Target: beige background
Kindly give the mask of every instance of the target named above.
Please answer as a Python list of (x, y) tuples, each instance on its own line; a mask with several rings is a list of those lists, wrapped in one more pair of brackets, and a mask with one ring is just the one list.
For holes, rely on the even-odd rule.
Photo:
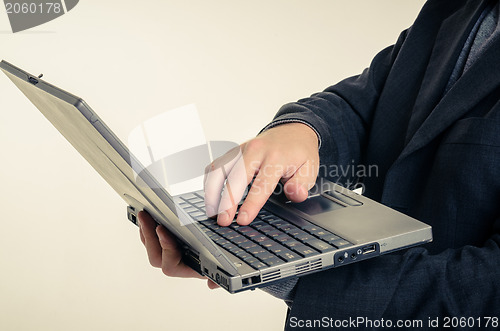
[[(395, 41), (401, 30), (410, 26), (422, 5), (422, 0), (341, 1), (337, 0), (297, 1), (108, 1), (82, 0), (71, 12), (51, 22), (22, 33), (12, 34), (4, 11), (0, 12), (0, 57), (35, 74), (43, 72), (46, 80), (84, 98), (122, 139), (126, 140), (130, 130), (148, 118), (170, 109), (192, 103), (197, 105), (208, 139), (223, 139), (241, 142), (250, 138), (266, 124), (281, 105), (320, 90), (366, 67), (376, 52)], [(221, 290), (210, 291), (202, 281), (170, 279), (149, 265), (136, 228), (126, 221), (125, 204), (9, 81), (3, 74), (0, 78), (0, 149), (1, 153), (0, 190), (1, 211), (0, 226), (0, 330), (7, 330), (236, 330), (282, 330), (286, 309), (283, 303), (259, 291), (230, 295)]]

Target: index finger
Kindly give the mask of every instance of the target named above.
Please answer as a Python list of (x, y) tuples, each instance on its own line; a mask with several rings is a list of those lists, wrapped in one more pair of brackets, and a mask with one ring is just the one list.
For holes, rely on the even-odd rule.
[(283, 176), (284, 172), (281, 166), (265, 163), (260, 168), (243, 203), (238, 211), (237, 223), (241, 225), (247, 225), (253, 221), (273, 192), (279, 181)]
[(221, 195), (227, 176), (238, 162), (241, 158), (242, 155), (240, 146), (238, 146), (214, 161), (208, 166), (205, 169), (204, 181), (205, 203), (206, 213), (208, 217), (214, 217), (218, 212), (218, 208), (221, 199)]

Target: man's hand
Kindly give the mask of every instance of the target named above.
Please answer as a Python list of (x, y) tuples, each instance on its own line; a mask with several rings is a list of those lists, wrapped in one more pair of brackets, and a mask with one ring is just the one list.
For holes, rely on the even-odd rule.
[[(182, 254), (173, 235), (163, 226), (158, 226), (151, 216), (146, 212), (142, 211), (138, 214), (139, 220), (140, 234), (141, 242), (145, 245), (150, 263), (153, 267), (161, 268), (165, 275), (175, 277), (194, 278), (207, 279), (200, 275), (181, 261)], [(219, 287), (213, 282), (208, 279), (207, 284), (209, 288), (213, 289)]]
[(318, 138), (315, 132), (307, 125), (300, 123), (290, 123), (277, 126), (268, 130), (218, 159), (206, 168), (204, 184), (206, 210), (209, 217), (217, 216), (219, 225), (226, 226), (230, 224), (234, 218), (238, 205), (248, 185), (253, 181), (252, 185), (244, 202), (239, 209), (237, 220), (239, 225), (247, 225), (255, 218), (274, 190), (280, 180), (284, 183), (284, 190), (287, 197), (294, 202), (304, 201), (308, 195), (308, 190), (314, 186), (319, 168)]
[[(253, 180), (251, 188), (239, 211), (237, 220), (239, 224), (246, 225), (252, 221), (274, 190), (279, 180), (285, 183), (284, 187), (285, 193), (290, 200), (297, 202), (305, 200), (308, 195), (308, 191), (315, 183), (319, 167), (318, 140), (315, 132), (306, 125), (299, 123), (291, 123), (278, 126), (268, 130), (218, 159), (213, 162), (207, 169), (205, 176), (205, 202), (208, 216), (218, 215), (218, 223), (222, 225), (229, 225), (234, 218), (237, 206), (243, 195), (248, 184)], [(182, 255), (175, 238), (169, 231), (162, 226), (158, 226), (151, 216), (143, 211), (138, 214), (141, 240), (146, 248), (149, 260), (152, 266), (162, 269), (163, 273), (168, 276), (177, 277), (207, 279), (183, 263)], [(212, 289), (219, 287), (208, 279), (208, 286)]]

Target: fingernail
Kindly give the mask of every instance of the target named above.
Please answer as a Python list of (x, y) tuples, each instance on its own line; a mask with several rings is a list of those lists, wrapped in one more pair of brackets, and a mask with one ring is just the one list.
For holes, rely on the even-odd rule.
[(246, 225), (248, 221), (248, 216), (247, 212), (243, 211), (241, 211), (238, 213), (237, 222), (239, 224)]
[(218, 216), (218, 222), (219, 224), (223, 223), (227, 223), (229, 220), (229, 214), (225, 211), (221, 213)]

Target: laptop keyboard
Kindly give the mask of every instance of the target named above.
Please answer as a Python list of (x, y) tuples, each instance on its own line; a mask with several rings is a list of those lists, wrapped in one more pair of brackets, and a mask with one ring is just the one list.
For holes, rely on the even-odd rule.
[(351, 243), (335, 234), (305, 220), (300, 219), (294, 220), (285, 220), (266, 210), (261, 210), (255, 220), (247, 226), (242, 226), (234, 222), (229, 226), (225, 227), (218, 226), (216, 220), (205, 217), (204, 200), (202, 193), (195, 192), (183, 195), (176, 201), (189, 215), (195, 219), (203, 230), (215, 243), (234, 254), (251, 266), (256, 269), (292, 261), (351, 246)]

